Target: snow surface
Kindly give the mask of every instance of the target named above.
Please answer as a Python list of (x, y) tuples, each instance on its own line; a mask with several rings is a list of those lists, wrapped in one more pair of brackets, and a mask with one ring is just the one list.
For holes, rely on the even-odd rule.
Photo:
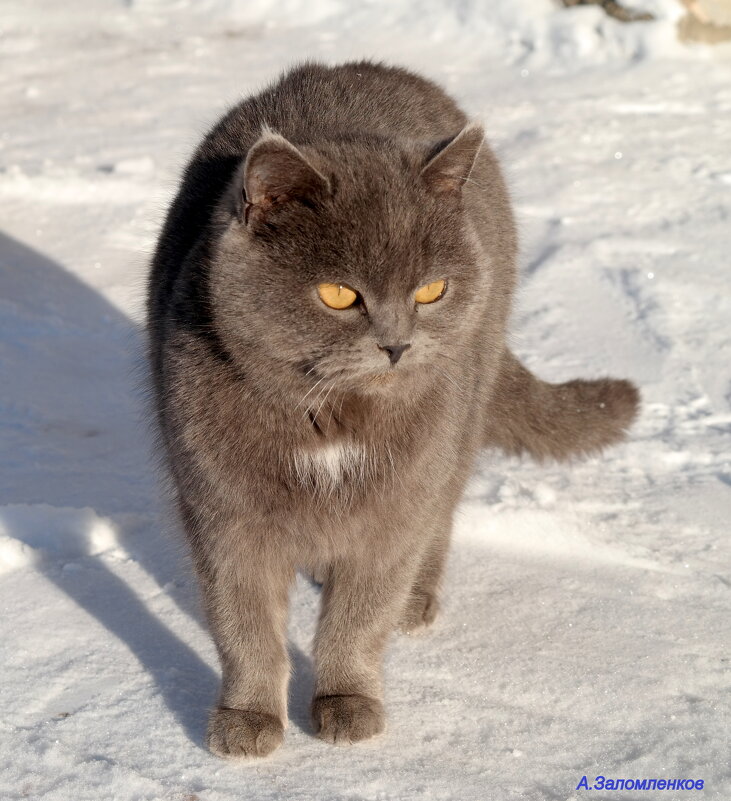
[[(639, 3), (659, 14), (657, 23), (621, 26), (592, 6), (560, 11), (546, 0), (360, 2), (285, 0), (96, 0), (3, 0), (0, 22), (0, 468), (0, 575), (2, 674), (0, 799), (216, 801), (220, 799), (428, 799), (729, 798), (729, 625), (731, 481), (731, 225), (731, 62), (728, 49), (680, 48), (675, 39), (676, 4), (670, 0)], [(395, 638), (387, 658), (389, 730), (376, 742), (337, 750), (312, 738), (307, 710), (312, 681), (309, 650), (317, 604), (316, 592), (303, 580), (293, 592), (291, 721), (283, 748), (265, 762), (230, 764), (209, 756), (201, 740), (218, 673), (213, 645), (202, 623), (191, 575), (155, 478), (137, 387), (144, 273), (154, 236), (185, 159), (208, 126), (238, 97), (256, 90), (294, 61), (310, 56), (332, 62), (369, 55), (412, 66), (444, 83), (487, 127), (512, 185), (524, 241), (522, 290), (514, 319), (515, 347), (533, 369), (550, 380), (613, 373), (641, 384), (645, 408), (628, 444), (574, 466), (541, 466), (486, 453), (459, 513), (443, 616), (428, 637)], [(585, 792), (574, 790), (583, 777), (705, 779), (699, 792)]]

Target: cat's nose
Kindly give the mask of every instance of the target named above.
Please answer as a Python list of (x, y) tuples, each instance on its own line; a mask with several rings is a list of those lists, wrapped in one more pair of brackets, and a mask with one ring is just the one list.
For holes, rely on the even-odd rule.
[(405, 350), (411, 347), (410, 343), (405, 344), (395, 345), (378, 345), (379, 348), (387, 353), (391, 364), (394, 365), (398, 362)]

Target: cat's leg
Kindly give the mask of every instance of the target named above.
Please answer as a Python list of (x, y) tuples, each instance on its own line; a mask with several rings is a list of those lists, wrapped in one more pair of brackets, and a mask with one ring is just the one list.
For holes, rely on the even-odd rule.
[(246, 551), (239, 545), (241, 538), (236, 538), (228, 531), (221, 533), (213, 552), (197, 559), (207, 612), (222, 666), (222, 682), (218, 704), (211, 714), (208, 730), (208, 746), (213, 753), (225, 757), (266, 756), (281, 744), (287, 718), (286, 701), (290, 665), (286, 647), (286, 625), (289, 589), (295, 573), (268, 555)]
[(412, 585), (398, 623), (398, 628), (405, 633), (410, 633), (431, 625), (438, 614), (440, 586), (448, 551), (451, 533), (451, 521), (446, 521), (436, 529), (422, 558), (420, 566)]
[(382, 683), (382, 659), (386, 644), (403, 605), (416, 568), (411, 559), (402, 558), (399, 563), (383, 568), (347, 560), (331, 565), (324, 587), (322, 613), (315, 642), (316, 686), (312, 709), (313, 720), (319, 737), (337, 744), (350, 743), (366, 739), (381, 732), (385, 724)]

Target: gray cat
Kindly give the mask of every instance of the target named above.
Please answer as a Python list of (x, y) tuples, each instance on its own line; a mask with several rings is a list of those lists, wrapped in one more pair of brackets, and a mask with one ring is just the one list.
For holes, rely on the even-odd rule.
[(434, 621), (454, 510), (480, 447), (497, 446), (507, 452), (559, 459), (592, 452), (621, 440), (637, 411), (638, 393), (629, 382), (606, 379), (550, 385), (531, 375), (509, 351), (504, 341), (516, 271), (516, 237), (510, 202), (496, 159), (476, 126), (439, 87), (409, 72), (368, 62), (331, 68), (311, 63), (292, 70), (276, 84), (232, 109), (207, 136), (190, 162), (159, 239), (149, 284), (149, 338), (154, 390), (162, 440), (223, 670), (222, 687), (207, 733), (210, 750), (221, 756), (266, 755), (281, 743), (287, 718), (288, 659), (285, 634), (289, 591), (298, 568), (322, 577), (322, 611), (314, 646), (316, 682), (312, 713), (318, 735), (331, 743), (356, 742), (380, 733), (384, 726), (381, 662), (393, 629), (411, 630)]

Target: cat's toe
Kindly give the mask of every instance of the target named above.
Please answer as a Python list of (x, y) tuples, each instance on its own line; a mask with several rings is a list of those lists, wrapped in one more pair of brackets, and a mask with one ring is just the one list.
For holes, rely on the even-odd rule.
[(213, 712), (209, 722), (207, 740), (210, 751), (217, 756), (229, 758), (263, 757), (275, 750), (283, 742), (284, 730), (281, 721), (272, 715), (256, 712), (218, 707)]
[(385, 724), (385, 716), (382, 703), (375, 699), (357, 694), (352, 695), (334, 695), (315, 698), (313, 702), (312, 713), (318, 737), (328, 742), (340, 745), (353, 743), (367, 739), (383, 732)]
[(432, 624), (437, 616), (439, 608), (438, 600), (434, 594), (421, 591), (413, 591), (399, 620), (398, 627), (403, 633), (414, 633), (424, 629)]

